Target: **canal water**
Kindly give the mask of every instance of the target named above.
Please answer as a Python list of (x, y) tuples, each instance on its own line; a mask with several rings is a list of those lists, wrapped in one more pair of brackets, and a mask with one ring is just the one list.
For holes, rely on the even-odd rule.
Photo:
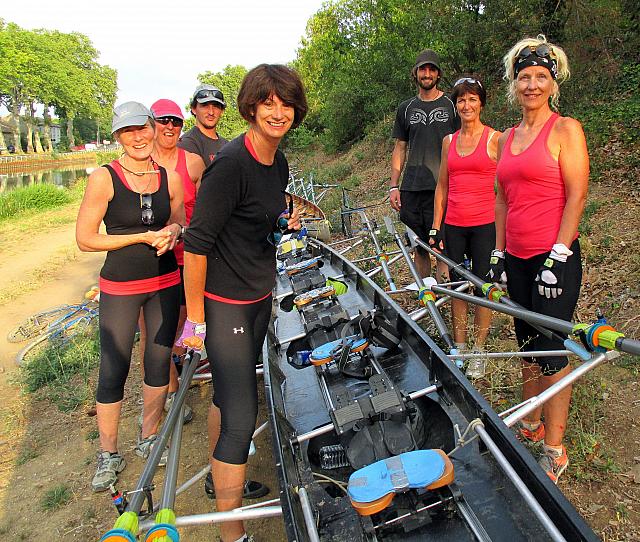
[(0, 194), (6, 193), (16, 188), (25, 187), (37, 184), (52, 184), (58, 186), (67, 187), (81, 177), (86, 177), (95, 169), (95, 165), (88, 165), (82, 168), (77, 164), (55, 169), (46, 169), (37, 171), (19, 172), (4, 174), (0, 173)]

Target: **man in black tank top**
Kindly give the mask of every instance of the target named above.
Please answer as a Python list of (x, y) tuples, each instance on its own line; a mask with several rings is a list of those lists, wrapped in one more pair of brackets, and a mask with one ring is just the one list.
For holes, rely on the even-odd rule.
[(207, 84), (197, 86), (191, 101), (191, 111), (196, 120), (196, 126), (183, 135), (178, 144), (179, 147), (198, 155), (203, 159), (205, 166), (209, 166), (213, 161), (216, 154), (228, 141), (217, 134), (217, 124), (226, 107), (223, 94), (218, 88)]
[[(440, 164), (442, 141), (445, 136), (454, 132), (459, 128), (460, 124), (455, 108), (449, 97), (436, 87), (442, 74), (439, 56), (433, 50), (427, 49), (418, 55), (412, 71), (412, 76), (418, 89), (418, 95), (403, 102), (399, 105), (392, 134), (396, 140), (392, 156), (392, 167), (389, 189), (391, 207), (400, 212), (400, 220), (409, 227), (426, 243), (428, 239), (433, 217), (433, 202)], [(418, 246), (415, 260), (417, 269), (423, 277), (431, 275), (430, 257)], [(404, 176), (401, 188), (399, 180), (404, 167)]]

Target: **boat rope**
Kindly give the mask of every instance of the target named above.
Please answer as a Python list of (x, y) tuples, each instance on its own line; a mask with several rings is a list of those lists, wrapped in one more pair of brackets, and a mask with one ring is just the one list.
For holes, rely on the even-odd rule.
[(337, 480), (334, 479), (326, 475), (312, 471), (313, 476), (320, 479), (325, 482), (334, 484), (339, 488), (346, 494), (347, 494), (346, 484)]
[(471, 421), (462, 434), (460, 433), (460, 429), (458, 424), (454, 424), (454, 429), (457, 435), (457, 446), (446, 455), (451, 456), (457, 451), (473, 441), (478, 438), (478, 434), (476, 432), (474, 435), (467, 439), (467, 435), (472, 431), (474, 431), (476, 426), (484, 424), (480, 418), (476, 418)]

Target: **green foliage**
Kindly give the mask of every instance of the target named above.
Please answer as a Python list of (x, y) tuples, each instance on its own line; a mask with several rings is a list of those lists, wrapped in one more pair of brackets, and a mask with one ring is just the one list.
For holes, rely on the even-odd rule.
[[(202, 83), (207, 83), (218, 87), (223, 93), (226, 103), (226, 107), (218, 125), (218, 133), (228, 139), (232, 139), (247, 129), (247, 123), (241, 116), (237, 107), (237, 97), (242, 81), (248, 70), (244, 66), (236, 65), (237, 66), (228, 65), (220, 72), (210, 72), (208, 71), (198, 75), (198, 80)], [(191, 105), (187, 105), (188, 110)]]
[[(309, 21), (295, 64), (307, 87), (310, 111), (305, 123), (322, 141), (330, 152), (348, 145), (373, 130), (380, 136), (389, 138), (395, 107), (415, 91), (410, 74), (416, 54), (427, 46), (437, 50), (442, 58), (443, 75), (439, 87), (446, 91), (459, 75), (474, 73), (483, 79), (489, 100), (484, 120), (500, 130), (513, 125), (518, 112), (506, 103), (503, 76), (502, 57), (518, 39), (544, 32), (548, 39), (562, 45), (569, 55), (573, 77), (562, 89), (561, 107), (563, 112), (583, 120), (580, 114), (595, 107), (600, 110), (587, 119), (586, 129), (596, 137), (603, 137), (618, 124), (634, 128), (639, 117), (638, 94), (640, 71), (638, 64), (638, 16), (632, 0), (568, 2), (517, 0), (506, 2), (499, 0), (475, 0), (467, 2), (452, 0), (333, 0), (326, 3)], [(595, 70), (593, 61), (596, 57), (603, 60)]]
[(8, 219), (33, 209), (41, 210), (64, 205), (72, 201), (69, 191), (51, 184), (37, 184), (26, 187), (18, 188), (0, 196), (0, 221)]
[(45, 511), (54, 511), (67, 504), (72, 499), (72, 493), (70, 488), (65, 484), (59, 484), (46, 491), (41, 501), (41, 508)]
[(23, 29), (12, 23), (5, 25), (0, 20), (0, 100), (9, 107), (15, 119), (24, 105), (30, 110), (36, 102), (48, 108), (53, 106), (57, 114), (71, 121), (78, 115), (100, 124), (102, 130), (107, 130), (117, 88), (115, 70), (97, 63), (98, 53), (87, 36), (76, 32), (66, 33), (41, 29), (32, 31)]
[(122, 154), (122, 150), (110, 150), (108, 151), (96, 151), (96, 162), (100, 165), (107, 164), (114, 160), (118, 159)]
[(88, 380), (92, 371), (97, 365), (99, 361), (100, 350), (97, 330), (93, 328), (82, 335), (78, 335), (70, 342), (62, 346), (49, 344), (21, 366), (19, 379), (24, 390), (30, 394), (46, 388), (45, 396), (56, 404), (60, 410), (65, 411), (73, 410), (85, 402), (91, 395)]

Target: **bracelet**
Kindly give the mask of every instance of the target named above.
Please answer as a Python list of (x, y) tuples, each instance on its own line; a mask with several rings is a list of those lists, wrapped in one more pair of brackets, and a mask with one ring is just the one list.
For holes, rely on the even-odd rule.
[(399, 190), (399, 187), (398, 186), (394, 186), (389, 188), (389, 192), (396, 190)]

